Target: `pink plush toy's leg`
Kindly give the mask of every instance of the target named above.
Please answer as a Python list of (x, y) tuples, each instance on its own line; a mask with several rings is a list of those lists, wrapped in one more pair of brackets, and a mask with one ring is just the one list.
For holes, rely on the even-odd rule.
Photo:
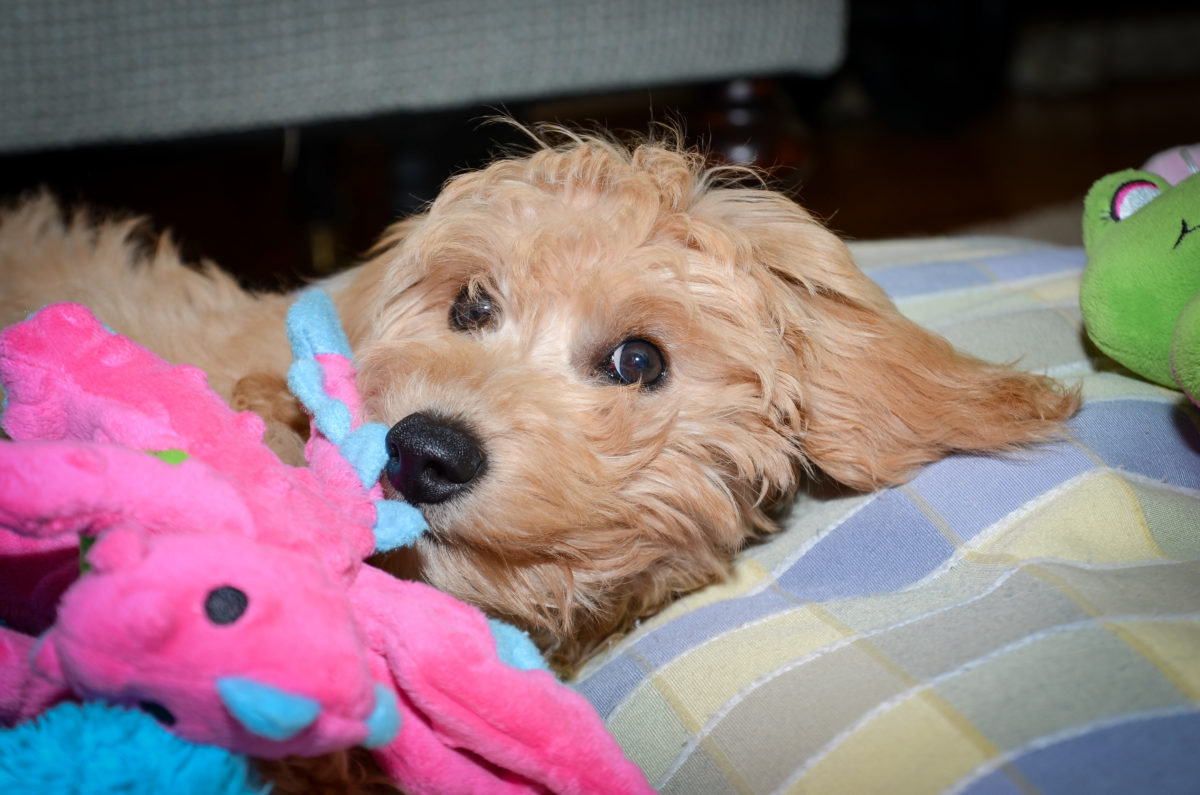
[(520, 791), (652, 793), (641, 770), (627, 759), (589, 702), (542, 670), (520, 670), (501, 661), (489, 623), (478, 610), (421, 583), (398, 581), (364, 568), (352, 592), (359, 620), (373, 645), (380, 650), (401, 694), (402, 705), (408, 708), (398, 741), (374, 752), (384, 769), (416, 791), (457, 791), (457, 782), (478, 779), (490, 788)]
[(41, 713), (54, 704), (72, 697), (68, 689), (51, 683), (35, 674), (30, 663), (31, 654), (37, 642), (35, 638), (0, 627), (0, 725), (10, 726)]
[(13, 440), (72, 439), (121, 444), (146, 451), (179, 448), (217, 458), (237, 456), (247, 468), (278, 465), (272, 453), (260, 444), (265, 427), (256, 415), (235, 413), (208, 385), (204, 373), (193, 367), (172, 365), (134, 342), (107, 329), (82, 305), (59, 304), (46, 307), (25, 321), (0, 332), (0, 381), (9, 396), (2, 424)]
[[(125, 448), (70, 441), (0, 442), (0, 528), (28, 537), (45, 538), (86, 533), (91, 536), (108, 527), (130, 521), (148, 529), (179, 530), (189, 528), (252, 533), (253, 524), (249, 513), (234, 488), (206, 467), (190, 460), (174, 465), (148, 454)], [(4, 541), (0, 533), (0, 553)]]

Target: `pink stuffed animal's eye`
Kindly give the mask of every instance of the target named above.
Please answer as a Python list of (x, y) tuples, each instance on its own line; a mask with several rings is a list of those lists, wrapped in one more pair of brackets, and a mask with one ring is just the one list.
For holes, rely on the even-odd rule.
[(206, 598), (204, 607), (206, 615), (215, 625), (226, 625), (236, 622), (245, 611), (248, 605), (248, 598), (244, 592), (232, 586), (223, 586), (210, 591)]
[(1114, 220), (1125, 220), (1158, 196), (1161, 191), (1155, 183), (1147, 180), (1132, 180), (1121, 185), (1114, 194), (1111, 209), (1111, 215)]

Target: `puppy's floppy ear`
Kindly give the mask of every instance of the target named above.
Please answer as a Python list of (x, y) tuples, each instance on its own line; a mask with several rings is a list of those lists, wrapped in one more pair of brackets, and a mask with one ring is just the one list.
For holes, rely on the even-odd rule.
[(345, 273), (337, 275), (324, 285), (334, 300), (346, 335), (353, 348), (375, 336), (382, 321), (385, 308), (390, 300), (403, 292), (420, 276), (411, 259), (405, 257), (405, 242), (419, 231), (428, 219), (427, 213), (421, 212), (393, 223), (367, 253), (367, 259), (357, 267)]
[(854, 488), (867, 489), (904, 481), (916, 467), (957, 451), (1003, 451), (1061, 434), (1061, 424), (1079, 405), (1078, 391), (1067, 391), (1051, 379), (983, 361), (956, 351), (944, 338), (927, 331), (902, 316), (884, 292), (858, 269), (845, 245), (792, 201), (768, 191), (727, 191), (724, 216), (746, 236), (754, 271), (770, 300), (773, 318), (797, 365), (792, 392), (772, 395), (777, 415), (797, 417), (796, 433), (806, 459), (833, 478)]

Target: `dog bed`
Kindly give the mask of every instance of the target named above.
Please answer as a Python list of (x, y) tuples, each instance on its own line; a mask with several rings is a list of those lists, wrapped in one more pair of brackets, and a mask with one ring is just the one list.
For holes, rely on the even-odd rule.
[(1085, 403), (1062, 442), (1005, 458), (957, 456), (924, 469), (910, 484), (871, 495), (803, 496), (790, 513), (783, 532), (739, 555), (731, 581), (691, 595), (642, 625), (584, 668), (573, 684), (595, 704), (621, 745), (662, 793), (785, 792), (963, 792), (967, 793), (1196, 792), (1200, 770), (1200, 417), (1182, 395), (1134, 378), (1089, 345), (1082, 330), (1078, 302), (1083, 250), (1000, 237), (855, 244), (857, 259), (913, 319), (942, 333), (963, 350), (1082, 384)]

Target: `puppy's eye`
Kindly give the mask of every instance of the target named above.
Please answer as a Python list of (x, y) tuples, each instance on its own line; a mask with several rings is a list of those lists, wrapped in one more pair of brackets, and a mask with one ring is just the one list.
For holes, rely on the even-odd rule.
[(601, 370), (616, 383), (625, 384), (640, 383), (644, 387), (658, 386), (666, 374), (664, 356), (657, 346), (647, 341), (640, 339), (630, 339), (620, 344), (611, 354), (608, 360), (601, 365)]
[(490, 294), (481, 288), (477, 288), (473, 293), (464, 287), (452, 305), (450, 312), (450, 322), (453, 328), (463, 331), (481, 330), (493, 326), (499, 317), (499, 309), (495, 304)]

